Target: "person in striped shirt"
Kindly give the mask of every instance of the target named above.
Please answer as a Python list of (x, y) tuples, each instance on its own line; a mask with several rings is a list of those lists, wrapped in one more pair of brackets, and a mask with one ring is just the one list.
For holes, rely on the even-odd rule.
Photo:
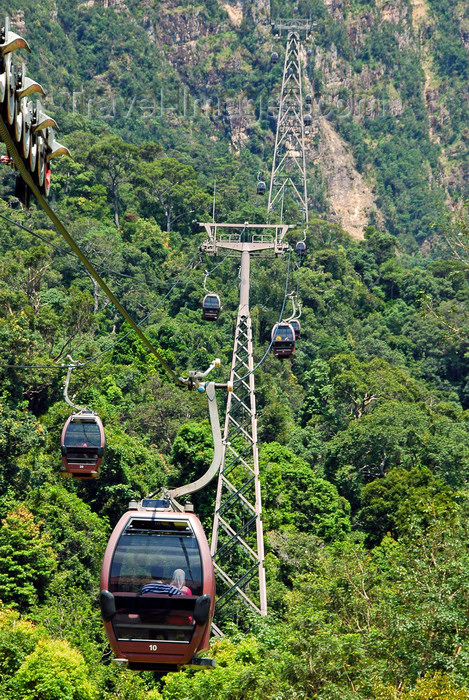
[(151, 567), (152, 582), (145, 584), (141, 590), (141, 594), (166, 594), (171, 596), (174, 595), (183, 595), (182, 591), (170, 584), (163, 582), (164, 570), (161, 565), (155, 565)]

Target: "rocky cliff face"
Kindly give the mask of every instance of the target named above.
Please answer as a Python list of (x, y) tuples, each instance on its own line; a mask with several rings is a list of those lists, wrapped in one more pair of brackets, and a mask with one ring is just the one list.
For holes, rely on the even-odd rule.
[[(441, 198), (441, 190), (448, 201), (467, 194), (469, 97), (467, 86), (469, 75), (469, 10), (464, 0), (320, 0), (299, 3), (300, 12), (312, 12), (315, 24), (311, 37), (304, 44), (305, 92), (313, 94), (314, 137), (308, 145), (311, 170), (325, 182), (327, 195), (323, 213), (333, 217), (358, 238), (370, 218), (397, 234), (404, 224), (412, 236), (424, 238), (429, 227), (418, 230), (398, 218), (409, 197), (423, 201)], [(274, 47), (282, 54), (282, 41), (276, 43), (270, 31), (269, 0), (209, 0), (199, 4), (183, 0), (132, 1), (116, 0), (91, 0), (74, 6), (70, 16), (51, 0), (43, 6), (44, 21), (38, 26), (34, 21), (34, 0), (25, 9), (7, 8), (18, 32), (41, 37), (48, 42), (47, 23), (52, 23), (68, 43), (63, 66), (56, 76), (52, 94), (67, 91), (72, 105), (72, 94), (80, 85), (85, 106), (101, 95), (133, 105), (150, 95), (158, 108), (145, 113), (147, 136), (165, 133), (161, 118), (194, 136), (194, 120), (198, 113), (211, 123), (210, 138), (214, 143), (227, 139), (234, 154), (246, 150), (259, 155), (263, 141), (263, 168), (270, 169), (270, 150), (275, 128), (275, 105), (280, 86), (282, 61), (273, 70), (268, 59)], [(183, 95), (175, 108), (159, 107), (162, 95)], [(94, 40), (99, 48), (100, 35), (91, 36), (95, 26), (102, 26), (104, 51), (88, 51)], [(427, 216), (423, 204), (408, 216), (409, 220)], [(81, 57), (76, 69), (67, 65), (72, 53)]]

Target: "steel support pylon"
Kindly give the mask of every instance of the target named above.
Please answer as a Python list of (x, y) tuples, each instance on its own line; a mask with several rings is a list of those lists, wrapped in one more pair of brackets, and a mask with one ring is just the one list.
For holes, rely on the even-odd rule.
[(211, 543), (211, 549), (217, 580), (217, 613), (235, 597), (239, 597), (247, 607), (264, 616), (267, 612), (261, 494), (259, 474), (258, 445), (252, 329), (249, 306), (250, 272), (250, 256), (263, 253), (281, 255), (288, 247), (283, 238), (289, 227), (285, 225), (227, 224), (204, 224), (209, 237), (201, 248), (210, 254), (216, 254), (219, 249), (241, 255), (240, 278), (240, 294), (230, 376), (233, 389), (228, 395), (223, 441), (223, 454), (219, 473)]
[(309, 223), (305, 146), (305, 127), (303, 109), (301, 56), (300, 55), (301, 46), (299, 33), (295, 31), (290, 31), (287, 38), (285, 57), (273, 160), (269, 191), (268, 206), (268, 213), (271, 219), (274, 212), (279, 212), (281, 223), (283, 219), (283, 210), (285, 197), (292, 193), (301, 211), (304, 223)]
[(263, 532), (257, 437), (257, 427), (251, 318), (249, 312), (249, 285), (250, 253), (246, 250), (241, 253), (241, 276), (240, 297), (230, 377), (234, 387), (228, 398), (224, 432), (224, 450), (218, 484), (211, 545), (215, 569), (221, 583), (222, 593), (216, 598), (218, 611), (235, 595), (241, 596), (245, 602), (261, 615), (266, 615), (267, 609), (265, 582)]

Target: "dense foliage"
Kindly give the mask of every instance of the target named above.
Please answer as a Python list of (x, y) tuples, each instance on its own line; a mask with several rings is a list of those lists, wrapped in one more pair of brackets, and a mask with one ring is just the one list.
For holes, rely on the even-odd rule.
[[(130, 330), (35, 204), (26, 212), (13, 196), (13, 175), (6, 173), (0, 185), (0, 693), (5, 700), (186, 700), (207, 699), (427, 700), (469, 698), (468, 500), (469, 464), (468, 300), (469, 232), (467, 209), (445, 213), (440, 198), (463, 193), (467, 151), (461, 148), (468, 103), (460, 95), (468, 69), (462, 4), (429, 0), (419, 51), (409, 37), (411, 2), (401, 0), (382, 22), (383, 2), (353, 0), (332, 11), (331, 3), (299, 1), (299, 13), (310, 13), (317, 26), (316, 63), (308, 68), (315, 93), (324, 95), (345, 65), (363, 91), (368, 78), (375, 97), (400, 95), (400, 114), (361, 118), (332, 108), (328, 116), (353, 151), (357, 169), (374, 180), (380, 216), (358, 242), (327, 218), (327, 196), (315, 182), (314, 207), (306, 233), (307, 257), (253, 260), (251, 303), (256, 359), (263, 355), (284, 300), (286, 277), (302, 303), (302, 334), (294, 358), (282, 361), (268, 354), (256, 373), (269, 613), (262, 621), (237, 608), (225, 622), (226, 637), (212, 644), (217, 670), (205, 673), (179, 672), (158, 680), (149, 673), (120, 672), (112, 666), (98, 611), (99, 569), (109, 532), (130, 499), (199, 477), (213, 458), (205, 397), (179, 389)], [(260, 96), (276, 88), (282, 68), (267, 71), (271, 42), (261, 25), (263, 8), (248, 4), (240, 27), (215, 0), (197, 6), (188, 2), (123, 3), (27, 2), (19, 13), (12, 3), (3, 4), (35, 47), (27, 70), (50, 88), (49, 103), (74, 158), (53, 165), (52, 205), (104, 279), (179, 376), (221, 357), (221, 367), (212, 376), (225, 381), (229, 371), (238, 298), (236, 257), (209, 259), (198, 251), (204, 236), (197, 223), (211, 217), (213, 182), (216, 178), (215, 214), (220, 220), (263, 221), (266, 207), (255, 200), (255, 175), (270, 164), (272, 114), (248, 120), (230, 110), (240, 93), (259, 111)], [(80, 482), (61, 477), (60, 432), (70, 410), (61, 396), (69, 356), (84, 364), (73, 372), (69, 394), (98, 412), (104, 421), (108, 445), (99, 480)], [(453, 108), (447, 121), (428, 111), (421, 91), (428, 69)], [(222, 295), (223, 311), (217, 323), (203, 323), (200, 310), (206, 269), (210, 288)], [(210, 528), (215, 492), (215, 484), (193, 499), (206, 528)], [(272, 1), (272, 13), (294, 13)], [(301, 232), (288, 233), (292, 245)]]

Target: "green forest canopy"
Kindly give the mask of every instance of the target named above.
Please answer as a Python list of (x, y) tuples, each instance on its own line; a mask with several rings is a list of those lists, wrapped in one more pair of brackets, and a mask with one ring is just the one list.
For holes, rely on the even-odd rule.
[[(338, 31), (319, 2), (314, 10), (324, 29), (319, 47), (334, 40), (339, 56), (356, 70), (392, 64), (386, 76), (403, 91), (405, 105), (400, 122), (337, 120), (336, 127), (352, 147), (359, 169), (374, 168), (383, 223), (367, 226), (363, 242), (353, 241), (316, 202), (306, 234), (307, 256), (290, 280), (302, 302), (302, 336), (293, 360), (281, 361), (269, 355), (256, 373), (269, 609), (267, 620), (252, 619), (242, 607), (233, 610), (223, 639), (210, 650), (219, 665), (212, 673), (179, 672), (157, 682), (150, 673), (119, 672), (110, 664), (111, 652), (104, 637), (97, 604), (99, 568), (109, 532), (129, 500), (201, 473), (212, 457), (205, 401), (174, 386), (137, 338), (128, 329), (34, 204), (29, 212), (17, 207), (11, 173), (2, 180), (0, 243), (0, 357), (2, 380), (0, 423), (0, 691), (5, 700), (48, 697), (60, 699), (254, 698), (383, 699), (465, 698), (469, 696), (467, 607), (469, 446), (467, 214), (447, 215), (439, 203), (440, 189), (429, 187), (428, 167), (436, 168), (441, 152), (422, 125), (429, 119), (419, 93), (422, 77), (410, 51), (393, 51), (397, 39), (387, 26), (370, 31), (360, 51), (351, 54), (347, 32)], [(197, 251), (204, 238), (197, 223), (211, 215), (213, 177), (217, 178), (217, 213), (224, 221), (262, 220), (266, 212), (255, 200), (255, 176), (262, 163), (261, 143), (270, 144), (269, 122), (252, 129), (250, 145), (236, 157), (223, 126), (200, 115), (190, 126), (156, 121), (151, 126), (68, 112), (57, 98), (57, 118), (74, 159), (54, 167), (51, 193), (54, 209), (135, 319), (147, 318), (143, 330), (180, 375), (221, 357), (220, 380), (228, 377), (238, 297), (236, 259), (198, 259)], [(70, 90), (97, 84), (93, 75), (111, 75), (121, 57), (129, 54), (147, 83), (165, 74), (173, 47), (154, 46), (151, 56), (133, 39), (142, 35), (140, 7), (127, 6), (138, 20), (129, 33), (123, 15), (67, 2), (58, 5), (59, 22), (51, 21), (50, 7), (24, 6), (30, 40), (42, 38), (42, 65), (32, 54), (30, 73), (49, 84), (47, 69), (56, 64), (65, 35), (68, 48), (57, 76)], [(99, 481), (81, 483), (60, 477), (60, 431), (70, 411), (61, 398), (67, 356), (88, 364), (73, 373), (70, 391), (104, 418), (108, 447)], [(198, 85), (206, 74), (234, 89), (248, 81), (253, 94), (267, 79), (256, 53), (259, 39), (249, 15), (240, 34), (232, 28), (204, 37), (219, 62), (211, 65), (210, 52), (167, 78)], [(283, 302), (286, 259), (258, 260), (252, 265), (252, 312), (256, 359), (263, 355)], [(456, 92), (466, 70), (460, 42), (433, 49), (441, 83)], [(216, 325), (200, 321), (204, 271), (215, 267), (209, 283), (222, 297), (224, 309)], [(458, 145), (467, 105), (454, 112), (440, 141)], [(432, 0), (436, 31), (455, 33), (454, 17)], [(200, 9), (203, 26), (226, 22), (224, 11), (214, 2)], [(213, 514), (214, 485), (195, 503), (208, 529)], [(351, 2), (350, 13), (375, 12), (376, 3)], [(253, 73), (226, 70), (234, 53)], [(136, 76), (119, 76), (121, 94), (129, 96)], [(15, 225), (12, 220), (41, 235), (56, 248)], [(166, 19), (182, 7), (163, 6)], [(293, 245), (300, 232), (288, 234)]]

